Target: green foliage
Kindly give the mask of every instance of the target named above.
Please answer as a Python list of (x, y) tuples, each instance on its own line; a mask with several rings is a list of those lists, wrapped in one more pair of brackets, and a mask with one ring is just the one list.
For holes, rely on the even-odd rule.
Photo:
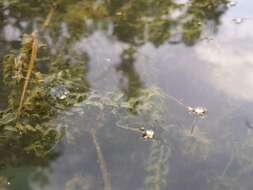
[[(135, 128), (145, 125), (144, 122), (151, 128), (156, 124), (154, 120), (159, 119), (159, 115), (158, 111), (157, 106), (160, 105), (159, 99), (161, 98), (161, 93), (158, 89), (154, 88), (141, 89), (138, 97), (133, 97), (129, 99), (123, 94), (119, 92), (113, 92), (105, 94), (101, 94), (94, 92), (87, 93), (87, 98), (81, 102), (75, 104), (68, 110), (64, 111), (58, 115), (58, 119), (54, 122), (59, 126), (64, 126), (67, 130), (67, 136), (74, 140), (73, 136), (82, 134), (82, 132), (87, 132), (94, 128), (99, 129), (100, 123), (106, 123), (107, 119), (113, 117), (118, 126), (126, 126)], [(84, 123), (86, 125), (79, 125)]]
[[(2, 147), (7, 146), (11, 143), (23, 148), (23, 151), (38, 156), (45, 156), (60, 139), (62, 133), (49, 124), (49, 122), (56, 114), (58, 109), (64, 109), (74, 104), (83, 100), (85, 96), (85, 90), (88, 88), (84, 84), (86, 68), (85, 67), (84, 62), (74, 65), (72, 65), (62, 59), (62, 55), (59, 55), (49, 66), (49, 72), (46, 74), (42, 74), (37, 68), (32, 71), (32, 76), (29, 82), (29, 84), (21, 115), (18, 120), (16, 115), (22, 88), (24, 84), (25, 77), (27, 73), (29, 61), (31, 54), (31, 39), (29, 35), (25, 35), (22, 42), (22, 46), (18, 53), (12, 53), (6, 56), (3, 62), (3, 78), (5, 85), (9, 88), (8, 107), (4, 110), (0, 112), (0, 128), (1, 134), (0, 141)], [(56, 88), (61, 85), (68, 93), (62, 98), (58, 98), (51, 93), (53, 88)]]

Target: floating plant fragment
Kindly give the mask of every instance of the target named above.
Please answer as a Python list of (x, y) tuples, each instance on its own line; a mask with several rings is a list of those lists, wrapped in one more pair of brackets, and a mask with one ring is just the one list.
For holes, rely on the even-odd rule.
[(194, 107), (196, 108), (189, 106), (187, 108), (189, 113), (190, 113), (196, 116), (200, 117), (204, 117), (207, 113), (207, 108), (203, 107)]
[[(189, 106), (187, 108), (189, 113), (194, 115), (195, 116), (203, 118), (207, 113), (207, 108), (203, 107), (194, 107), (196, 108)], [(194, 130), (196, 127), (196, 123), (197, 121), (195, 117), (192, 123), (191, 134), (193, 134)]]
[(154, 131), (150, 129), (149, 130), (142, 128), (140, 128), (141, 133), (142, 131), (142, 136), (145, 140), (154, 139), (155, 135)]

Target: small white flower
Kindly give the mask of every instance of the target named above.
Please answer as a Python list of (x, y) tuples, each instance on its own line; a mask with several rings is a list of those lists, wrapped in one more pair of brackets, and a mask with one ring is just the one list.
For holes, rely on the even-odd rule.
[(193, 114), (197, 116), (200, 116), (201, 117), (207, 114), (207, 109), (203, 107), (198, 107), (192, 108), (194, 107), (188, 107), (188, 111)]
[(154, 135), (154, 131), (152, 130), (145, 130), (143, 133), (143, 138), (146, 139), (153, 139), (155, 134)]

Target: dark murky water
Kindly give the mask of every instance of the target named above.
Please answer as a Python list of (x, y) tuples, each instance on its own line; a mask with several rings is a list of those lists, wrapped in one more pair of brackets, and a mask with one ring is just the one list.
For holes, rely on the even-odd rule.
[[(191, 1), (144, 1), (140, 0), (118, 1), (113, 0), (109, 1), (73, 1), (62, 1), (57, 10), (47, 31), (42, 34), (42, 40), (50, 49), (49, 56), (68, 48), (79, 56), (88, 57), (87, 82), (91, 88), (103, 94), (120, 89), (127, 97), (138, 97), (140, 89), (147, 87), (156, 87), (169, 96), (161, 107), (165, 110), (160, 117), (167, 121), (153, 127), (147, 118), (138, 117), (122, 121), (134, 128), (137, 120), (142, 126), (154, 129), (157, 141), (146, 141), (134, 132), (118, 128), (116, 122), (123, 117), (124, 113), (119, 113), (115, 118), (111, 112), (105, 112), (101, 127), (96, 133), (109, 173), (113, 190), (161, 190), (169, 189), (178, 190), (252, 190), (253, 157), (253, 134), (251, 122), (253, 126), (253, 59), (251, 51), (253, 47), (253, 1), (247, 0), (227, 3), (221, 0)], [(26, 190), (48, 189), (61, 190), (105, 189), (90, 128), (97, 128), (97, 110), (90, 110), (85, 106), (71, 108), (54, 119), (57, 126), (67, 125), (72, 131), (70, 139), (62, 142), (56, 149), (57, 156), (43, 164), (26, 164), (6, 167), (0, 170), (0, 175), (6, 177), (9, 182), (5, 189)], [(34, 3), (7, 1), (1, 2), (0, 36), (1, 58), (11, 49), (19, 47), (21, 34), (29, 33), (37, 27), (48, 11), (47, 5)], [(209, 109), (207, 117), (198, 120), (194, 133), (190, 135), (193, 119), (186, 109), (169, 97), (176, 97), (188, 106), (204, 106)], [(7, 93), (5, 88), (0, 81), (0, 106), (5, 107)], [(124, 53), (130, 49), (133, 53)], [(72, 55), (67, 55), (70, 62)], [(40, 61), (42, 68), (45, 61)], [(105, 5), (107, 12), (103, 12)]]

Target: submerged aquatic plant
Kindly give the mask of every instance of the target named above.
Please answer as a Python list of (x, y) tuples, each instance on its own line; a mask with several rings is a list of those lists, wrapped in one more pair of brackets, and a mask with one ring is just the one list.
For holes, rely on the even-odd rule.
[[(159, 104), (154, 99), (160, 97), (160, 91), (155, 88), (148, 88), (140, 90), (140, 96), (128, 99), (125, 95), (119, 92), (108, 93), (104, 95), (97, 92), (92, 92), (87, 93), (87, 98), (80, 103), (77, 103), (67, 110), (62, 112), (58, 117), (55, 122), (59, 128), (65, 128), (67, 141), (68, 139), (73, 143), (80, 137), (82, 133), (86, 132), (91, 135), (93, 144), (94, 144), (99, 162), (100, 169), (104, 185), (104, 189), (109, 190), (112, 188), (110, 174), (104, 157), (102, 148), (96, 135), (99, 130), (105, 126), (103, 125), (107, 122), (107, 118), (113, 117), (116, 121), (115, 127), (117, 127), (139, 133), (143, 138), (153, 140), (154, 136), (154, 128), (155, 122), (150, 120), (157, 120), (157, 113), (156, 104)], [(139, 118), (146, 120), (146, 124), (147, 130), (139, 127), (145, 123), (138, 121)], [(125, 121), (137, 125), (134, 127), (128, 126)], [(148, 118), (152, 116), (152, 119)], [(136, 124), (134, 120), (136, 120)]]
[(145, 179), (145, 189), (148, 190), (160, 190), (164, 188), (168, 183), (169, 175), (168, 177), (169, 171), (169, 162), (171, 155), (171, 151), (169, 147), (157, 142), (153, 141), (153, 142), (150, 148), (150, 154), (147, 161), (145, 170), (146, 168), (147, 175)]
[[(169, 131), (166, 118), (162, 121), (161, 115), (167, 116), (161, 102), (156, 99), (162, 95), (159, 90), (150, 88), (142, 89), (136, 94), (132, 93), (127, 97), (120, 92), (104, 94), (91, 92), (85, 93), (89, 86), (84, 77), (87, 71), (85, 61), (81, 61), (76, 64), (70, 64), (64, 55), (69, 47), (49, 58), (47, 74), (40, 72), (35, 63), (40, 55), (36, 52), (40, 50), (40, 37), (38, 33), (38, 36), (28, 35), (23, 37), (23, 44), (19, 52), (13, 52), (4, 58), (4, 80), (10, 91), (8, 108), (0, 112), (1, 150), (8, 149), (10, 144), (19, 145), (24, 152), (40, 156), (44, 156), (54, 149), (55, 145), (62, 137), (52, 121), (55, 117), (61, 118), (62, 122), (56, 122), (67, 128), (66, 133), (67, 138), (76, 134), (80, 135), (79, 127), (73, 125), (74, 119), (80, 119), (84, 125), (81, 130), (89, 133), (92, 137), (100, 164), (101, 173), (104, 183), (104, 189), (112, 189), (110, 176), (103, 153), (102, 148), (96, 135), (96, 131), (100, 130), (104, 124), (105, 118), (100, 116), (105, 113), (112, 114), (117, 120), (117, 127), (136, 132), (145, 139), (152, 140), (151, 148), (147, 166), (146, 189), (153, 189), (158, 190), (166, 188), (171, 150), (168, 143), (164, 144), (157, 134), (156, 129), (160, 127)], [(211, 19), (212, 12), (217, 13), (214, 21), (218, 23), (219, 17), (222, 12), (218, 10), (219, 5), (224, 3), (224, 0), (202, 2), (198, 1), (191, 1), (185, 14), (178, 19), (169, 18), (174, 9), (179, 10), (185, 7), (170, 1), (128, 1), (124, 2), (108, 1), (80, 1), (75, 4), (62, 0), (62, 9), (65, 14), (62, 16), (70, 28), (71, 36), (83, 34), (83, 24), (90, 19), (99, 20), (99, 26), (105, 29), (104, 22), (110, 20), (115, 24), (114, 33), (121, 40), (137, 45), (150, 41), (157, 45), (161, 44), (172, 36), (171, 29), (178, 23), (183, 24), (182, 41), (188, 45), (194, 44), (201, 35), (203, 21)], [(182, 144), (187, 144), (182, 148), (190, 151), (184, 154), (197, 156), (203, 149), (199, 145), (206, 143), (209, 147), (209, 143), (198, 129), (193, 135), (182, 133)], [(184, 106), (189, 113), (198, 118), (206, 116), (207, 108)], [(52, 15), (51, 9), (43, 26), (47, 26)], [(86, 181), (81, 177), (72, 180), (82, 186), (80, 179)], [(131, 76), (134, 82), (138, 78), (138, 72)], [(67, 54), (74, 58), (74, 53), (68, 50)], [(71, 188), (73, 183), (69, 182), (65, 188)], [(134, 87), (141, 88), (141, 80)], [(98, 115), (97, 120), (89, 115)], [(123, 71), (125, 68), (121, 65), (118, 69)], [(133, 86), (133, 82), (129, 81), (129, 85)], [(130, 68), (134, 70), (133, 63)], [(10, 3), (20, 2), (15, 0)], [(28, 4), (22, 1), (27, 7)]]
[[(22, 41), (22, 46), (18, 54), (16, 55), (12, 53), (10, 55), (6, 56), (3, 62), (3, 76), (4, 82), (10, 91), (8, 99), (9, 104), (7, 108), (1, 112), (0, 123), (2, 134), (1, 141), (6, 141), (6, 144), (15, 139), (22, 141), (25, 145), (25, 151), (36, 150), (33, 148), (28, 148), (32, 142), (42, 141), (43, 137), (49, 136), (54, 139), (55, 137), (48, 133), (46, 129), (41, 131), (39, 130), (38, 125), (44, 128), (43, 121), (52, 115), (53, 111), (46, 99), (45, 89), (43, 86), (43, 77), (41, 73), (33, 69), (37, 54), (38, 43), (36, 34), (35, 36), (25, 35)], [(35, 151), (37, 155), (43, 148), (47, 149), (44, 145), (40, 145), (40, 148), (36, 149), (38, 152)], [(30, 133), (33, 134), (30, 138), (25, 140), (25, 136)], [(38, 122), (35, 127), (34, 122)], [(0, 145), (3, 146), (4, 142)]]
[[(49, 72), (46, 74), (41, 72), (36, 65), (38, 55), (38, 51), (41, 46), (41, 42), (39, 40), (39, 32), (42, 32), (48, 26), (54, 10), (52, 7), (42, 27), (38, 32), (36, 31), (29, 35), (25, 34), (22, 39), (22, 42), (20, 50), (6, 55), (3, 61), (3, 80), (9, 91), (8, 102), (8, 107), (0, 112), (0, 124), (1, 138), (0, 136), (1, 147), (5, 147), (10, 144), (14, 144), (20, 147), (23, 147), (23, 152), (32, 153), (38, 156), (44, 156), (48, 154), (61, 137), (61, 132), (47, 122), (56, 114), (59, 109), (62, 109), (81, 101), (85, 97), (84, 93), (86, 89), (80, 82), (84, 81), (85, 68), (84, 61), (80, 64), (74, 66), (62, 59), (60, 53), (49, 65)], [(59, 88), (59, 86), (63, 86), (69, 94), (64, 98), (55, 99), (53, 95), (52, 91)]]

